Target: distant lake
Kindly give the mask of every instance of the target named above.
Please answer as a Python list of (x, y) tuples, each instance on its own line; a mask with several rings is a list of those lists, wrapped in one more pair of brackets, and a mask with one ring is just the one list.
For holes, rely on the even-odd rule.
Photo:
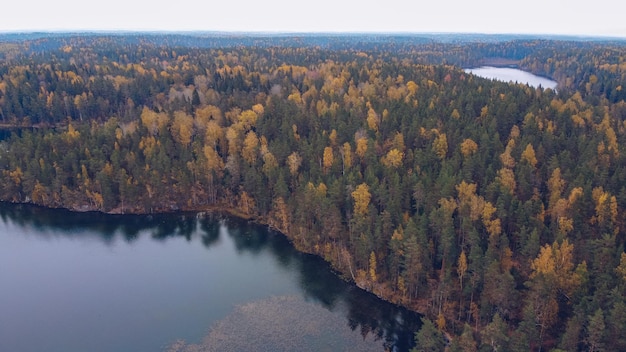
[(554, 90), (557, 86), (557, 82), (544, 77), (541, 77), (525, 71), (513, 68), (506, 68), (498, 67), (485, 66), (477, 68), (465, 69), (465, 72), (474, 74), (484, 78), (497, 80), (505, 82), (512, 82), (516, 83), (527, 84), (533, 87), (538, 87), (549, 88)]
[(31, 132), (35, 130), (35, 128), (29, 127), (0, 127), (0, 141), (2, 141), (9, 138), (14, 133), (18, 135), (19, 136), (21, 136), (24, 131), (31, 131)]
[(138, 216), (73, 212), (0, 202), (0, 351), (31, 352), (102, 352), (274, 351), (408, 351), (412, 346), (414, 332), (419, 329), (420, 315), (384, 301), (340, 279), (322, 259), (297, 252), (285, 237), (264, 227), (226, 216), (185, 213)]
[(0, 128), (0, 141), (1, 141), (5, 139), (9, 138), (12, 132), (12, 129), (6, 129)]

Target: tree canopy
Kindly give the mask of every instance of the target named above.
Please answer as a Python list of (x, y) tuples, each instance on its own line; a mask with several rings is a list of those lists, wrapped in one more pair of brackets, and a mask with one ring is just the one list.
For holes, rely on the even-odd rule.
[[(626, 92), (626, 47), (620, 44), (522, 40), (493, 43), (373, 42), (350, 45), (280, 45), (213, 47), (175, 46), (144, 40), (117, 43), (109, 37), (54, 37), (0, 48), (0, 125), (22, 128), (0, 143), (0, 200), (115, 213), (144, 213), (181, 210), (225, 209), (267, 224), (286, 234), (300, 250), (321, 255), (348, 279), (386, 299), (428, 315), (418, 339), (440, 347), (445, 332), (460, 346), (527, 351), (552, 348), (620, 350), (625, 345), (618, 332), (626, 330), (626, 260), (624, 255), (626, 192)], [(559, 91), (486, 80), (464, 72), (461, 67), (489, 60), (507, 59), (535, 73), (555, 77)]]

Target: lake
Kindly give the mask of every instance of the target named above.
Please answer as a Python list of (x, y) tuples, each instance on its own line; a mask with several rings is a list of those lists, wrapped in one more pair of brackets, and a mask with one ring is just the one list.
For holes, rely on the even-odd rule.
[(557, 82), (544, 77), (538, 76), (525, 71), (513, 68), (493, 67), (487, 66), (477, 68), (465, 69), (465, 72), (474, 74), (481, 77), (489, 79), (493, 79), (505, 82), (514, 82), (523, 84), (527, 84), (533, 87), (538, 87), (549, 88), (554, 90), (557, 86)]
[(0, 128), (0, 141), (4, 140), (10, 137), (11, 133), (12, 133), (13, 129), (10, 129)]
[(266, 228), (230, 217), (210, 214), (108, 215), (97, 213), (78, 213), (17, 204), (0, 203), (0, 351), (28, 352), (33, 351), (166, 351), (170, 352), (211, 351), (380, 351), (386, 348), (397, 351), (406, 351), (412, 347), (414, 332), (419, 329), (420, 315), (386, 302), (338, 278), (326, 263), (317, 257), (297, 252), (285, 237)]

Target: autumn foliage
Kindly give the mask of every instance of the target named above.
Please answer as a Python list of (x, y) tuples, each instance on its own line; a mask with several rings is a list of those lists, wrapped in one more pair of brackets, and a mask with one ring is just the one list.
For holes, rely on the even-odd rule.
[[(26, 126), (0, 143), (0, 200), (114, 213), (145, 213), (165, 211), (221, 209), (264, 223), (286, 234), (299, 249), (323, 256), (346, 278), (384, 298), (426, 314), (419, 340), (441, 348), (444, 332), (453, 337), (450, 347), (459, 350), (626, 350), (626, 271), (624, 211), (626, 207), (626, 91), (626, 51), (623, 45), (536, 41), (460, 44), (421, 42), (366, 43), (315, 45), (224, 46), (217, 49), (186, 45), (174, 48), (148, 39), (124, 46), (105, 38), (70, 38), (60, 46), (52, 39), (0, 52), (0, 116), (1, 125)], [(495, 57), (507, 58), (536, 73), (552, 76), (559, 82), (558, 91), (480, 79), (458, 68)]]

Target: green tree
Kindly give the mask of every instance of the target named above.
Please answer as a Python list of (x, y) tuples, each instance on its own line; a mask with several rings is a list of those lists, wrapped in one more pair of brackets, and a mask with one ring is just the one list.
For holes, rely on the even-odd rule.
[(422, 317), (422, 326), (419, 331), (415, 335), (416, 346), (410, 351), (414, 352), (439, 352), (444, 350), (446, 343), (443, 335), (428, 318)]
[(589, 351), (594, 352), (605, 351), (605, 328), (606, 328), (603, 311), (599, 307), (592, 316), (590, 316), (588, 321), (587, 328), (587, 335), (586, 340)]
[(510, 348), (508, 346), (509, 342), (508, 329), (507, 325), (497, 312), (493, 318), (491, 322), (481, 331), (481, 340), (482, 342), (481, 347), (486, 347), (492, 351), (506, 351)]

